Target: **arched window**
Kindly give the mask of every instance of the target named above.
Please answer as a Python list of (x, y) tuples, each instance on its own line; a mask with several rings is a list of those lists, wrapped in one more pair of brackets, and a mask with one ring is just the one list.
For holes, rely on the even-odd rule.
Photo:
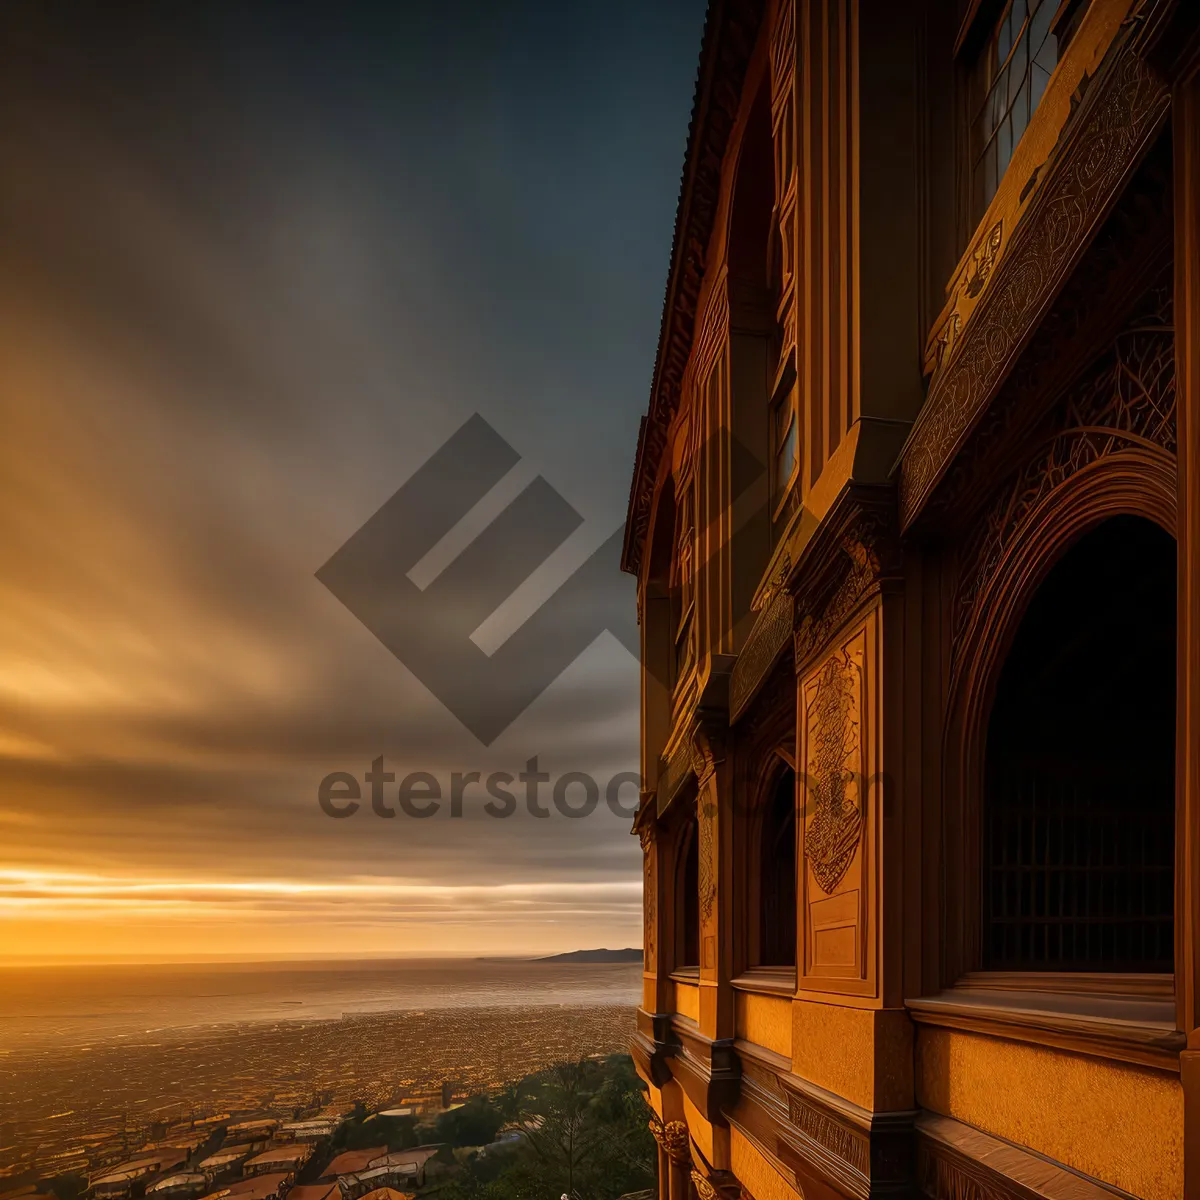
[(677, 945), (676, 966), (698, 968), (700, 960), (699, 871), (699, 833), (697, 817), (693, 814), (688, 820), (680, 848), (680, 858), (677, 873), (677, 890), (675, 911), (677, 915)]
[(1121, 516), (1106, 521), (1071, 547), (1041, 583), (1021, 622), (999, 678), (987, 732), (983, 826), (983, 964), (987, 969), (1169, 973), (1173, 968), (1176, 543), (1165, 531), (1145, 519)]
[(796, 962), (796, 841), (795, 774), (790, 768), (783, 772), (773, 791), (761, 824), (760, 877), (759, 966), (795, 967)]

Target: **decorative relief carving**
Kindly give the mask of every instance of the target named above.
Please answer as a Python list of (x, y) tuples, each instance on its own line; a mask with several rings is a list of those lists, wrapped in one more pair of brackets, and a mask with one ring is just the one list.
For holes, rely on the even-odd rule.
[(948, 358), (962, 328), (963, 323), (961, 314), (955, 309), (938, 328), (930, 355), (926, 362), (926, 373), (940, 369), (944, 361)]
[(780, 560), (764, 588), (755, 598), (752, 604), (752, 611), (762, 611), (768, 608), (784, 588), (792, 569), (792, 560), (790, 552), (785, 550)]
[(1160, 140), (1141, 166), (1030, 340), (994, 401), (990, 403), (922, 510), (922, 519), (952, 535), (975, 524), (981, 504), (1021, 457), (1049, 409), (1111, 345), (1116, 334), (1143, 305), (1147, 289), (1171, 278), (1172, 210), (1172, 177), (1169, 147)]
[(644, 938), (644, 969), (653, 970), (657, 966), (656, 949), (657, 919), (657, 863), (652, 836), (646, 836), (652, 831), (644, 826), (641, 831), (641, 841), (644, 857), (643, 888)]
[(698, 847), (698, 878), (700, 911), (702, 927), (707, 926), (712, 916), (715, 899), (714, 845), (712, 832), (713, 815), (704, 811), (702, 805), (698, 823), (699, 842)]
[(655, 1116), (651, 1119), (649, 1127), (657, 1143), (672, 1161), (680, 1165), (690, 1164), (691, 1160), (689, 1135), (687, 1125), (681, 1121), (673, 1120), (664, 1123)]
[(984, 598), (1019, 532), (1054, 491), (1080, 470), (1124, 450), (1146, 449), (1174, 456), (1176, 450), (1174, 338), (1170, 284), (1165, 283), (1151, 295), (1151, 302), (1115, 340), (1113, 347), (1058, 407), (1049, 425), (1043, 427), (1040, 445), (997, 491), (961, 555), (952, 616), (952, 664), (957, 668), (963, 642), (980, 618)]
[(691, 1172), (691, 1179), (700, 1200), (742, 1200), (744, 1192), (735, 1176), (730, 1171), (714, 1171), (711, 1177), (694, 1168)]
[(653, 844), (655, 831), (653, 825), (647, 822), (641, 826), (638, 833), (640, 844), (644, 854), (649, 854)]
[(903, 526), (911, 522), (1009, 368), (1039, 314), (1057, 288), (1128, 173), (1157, 130), (1170, 99), (1163, 84), (1128, 45), (1120, 51), (1109, 78), (1089, 89), (1084, 104), (1100, 93), (1079, 134), (1014, 234), (1004, 261), (961, 334), (958, 346), (934, 381), (909, 440), (901, 466), (898, 491)]
[(951, 358), (959, 335), (974, 306), (973, 302), (981, 295), (989, 280), (1003, 244), (1003, 221), (999, 220), (987, 230), (968, 257), (961, 272), (949, 290), (949, 298), (942, 318), (936, 328), (926, 358), (926, 373), (939, 370)]
[(697, 725), (691, 744), (692, 755), (691, 762), (692, 769), (701, 785), (705, 783), (719, 764), (724, 762), (726, 754), (726, 730), (720, 725), (706, 720)]
[(1025, 1194), (1025, 1188), (1006, 1187), (995, 1177), (987, 1178), (980, 1172), (968, 1171), (963, 1165), (939, 1154), (934, 1147), (922, 1139), (917, 1146), (917, 1180), (922, 1194), (932, 1200), (1014, 1200), (1019, 1195)]
[(973, 299), (982, 292), (989, 279), (1003, 242), (1003, 221), (997, 221), (984, 237), (972, 255), (964, 271), (960, 285), (966, 296)]
[(831, 656), (805, 685), (808, 754), (806, 765), (811, 816), (804, 835), (805, 855), (821, 889), (831, 895), (845, 875), (859, 845), (863, 827), (861, 804), (861, 723), (864, 640), (861, 635)]
[(743, 1086), (748, 1082), (752, 1085), (760, 1089), (771, 1098), (786, 1097), (778, 1076), (774, 1071), (767, 1069), (743, 1056), (742, 1063)]
[(657, 794), (657, 815), (661, 816), (678, 793), (683, 784), (692, 772), (692, 748), (689, 742), (684, 741), (675, 747), (671, 754), (661, 766)]
[(793, 1093), (789, 1095), (789, 1118), (797, 1129), (865, 1176), (869, 1176), (870, 1150), (868, 1140), (859, 1132), (833, 1119), (816, 1107)]
[(791, 594), (781, 589), (757, 619), (746, 642), (733, 667), (730, 682), (730, 715), (731, 723), (739, 718), (751, 699), (766, 680), (779, 656), (786, 648), (793, 634), (794, 604)]
[(848, 565), (834, 593), (818, 613), (806, 615), (795, 634), (794, 645), (795, 660), (797, 671), (804, 667), (812, 655), (830, 639), (851, 615), (881, 575), (883, 568), (879, 552), (875, 546), (856, 537), (847, 537), (842, 546), (848, 561)]

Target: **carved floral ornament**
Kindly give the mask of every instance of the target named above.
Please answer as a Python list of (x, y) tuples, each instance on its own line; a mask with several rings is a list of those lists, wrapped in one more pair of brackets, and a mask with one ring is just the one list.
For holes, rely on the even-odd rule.
[(794, 652), (797, 671), (803, 669), (811, 655), (818, 651), (844, 624), (885, 572), (879, 551), (872, 537), (848, 536), (843, 543), (843, 550), (849, 564), (836, 590), (819, 612), (805, 615), (794, 635)]
[(692, 739), (691, 765), (699, 783), (703, 785), (718, 765), (724, 762), (726, 756), (725, 733), (721, 726), (713, 724), (701, 724), (697, 728)]
[(663, 1122), (653, 1113), (648, 1125), (657, 1144), (674, 1163), (685, 1165), (691, 1162), (689, 1133), (685, 1123), (677, 1120)]
[(817, 882), (826, 894), (832, 894), (846, 874), (860, 842), (863, 826), (861, 786), (861, 698), (864, 640), (861, 635), (848, 646), (835, 652), (811, 678), (805, 688), (807, 725), (809, 790), (812, 816), (804, 834), (805, 854)]
[(691, 1172), (691, 1181), (700, 1200), (747, 1200), (749, 1194), (730, 1171), (716, 1171), (711, 1178), (694, 1168)]

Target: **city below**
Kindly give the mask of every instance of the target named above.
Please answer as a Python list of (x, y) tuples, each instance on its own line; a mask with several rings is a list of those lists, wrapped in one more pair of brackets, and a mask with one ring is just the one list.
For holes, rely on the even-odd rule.
[[(65, 1045), (48, 1038), (0, 1049), (0, 1197), (31, 1195), (50, 1180), (79, 1179), (100, 1200), (143, 1194), (186, 1199), (227, 1191), (232, 1164), (254, 1171), (248, 1149), (237, 1164), (206, 1161), (223, 1146), (254, 1147), (258, 1154), (277, 1147), (323, 1144), (343, 1117), (355, 1109), (412, 1116), (419, 1129), (464, 1097), (494, 1095), (521, 1078), (551, 1065), (625, 1050), (633, 1020), (636, 965), (547, 966), (479, 964), (407, 968), (393, 977), (409, 982), (408, 994), (420, 996), (436, 981), (446, 979), (442, 1007), (354, 1013), (331, 1019), (285, 1019), (172, 1028), (163, 1024), (134, 1034), (122, 1028), (82, 1043), (80, 1033)], [(312, 978), (350, 981), (367, 995), (368, 971), (312, 971)], [(271, 1137), (231, 1137), (231, 1130), (248, 1122), (271, 1122)], [(204, 987), (230, 990), (247, 973), (214, 973)], [(317, 1165), (303, 1161), (265, 1175), (288, 1174), (306, 1183)], [(282, 977), (314, 1008), (313, 991), (302, 991), (290, 975)], [(254, 1193), (239, 1200), (278, 1200), (278, 1195)], [(399, 1005), (412, 1001), (395, 984)]]

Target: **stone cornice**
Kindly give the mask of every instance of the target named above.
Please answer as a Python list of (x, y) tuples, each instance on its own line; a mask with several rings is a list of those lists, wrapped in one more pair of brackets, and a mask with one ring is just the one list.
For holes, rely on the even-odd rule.
[(668, 280), (648, 412), (641, 422), (625, 530), (621, 568), (638, 575), (652, 508), (654, 490), (671, 420), (679, 406), (683, 374), (691, 353), (700, 291), (706, 266), (706, 255), (718, 208), (722, 164), (740, 104), (742, 86), (765, 9), (764, 0), (711, 0), (706, 20), (671, 253)]

